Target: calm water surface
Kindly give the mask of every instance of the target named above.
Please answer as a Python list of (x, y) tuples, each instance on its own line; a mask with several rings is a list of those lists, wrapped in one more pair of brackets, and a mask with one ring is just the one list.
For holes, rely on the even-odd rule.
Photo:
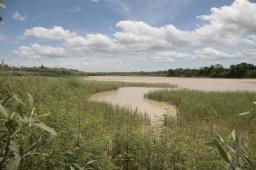
[(133, 110), (138, 109), (138, 111), (142, 113), (146, 113), (150, 116), (152, 120), (157, 120), (161, 119), (164, 114), (168, 113), (174, 116), (176, 115), (176, 107), (166, 102), (160, 102), (144, 98), (144, 94), (148, 93), (149, 91), (158, 90), (161, 88), (157, 88), (135, 87), (123, 87), (125, 88), (120, 88), (117, 90), (105, 92), (97, 93), (91, 96), (90, 100), (92, 101), (101, 102), (105, 102), (125, 107), (129, 107), (133, 109)]
[(178, 85), (179, 88), (183, 88), (200, 90), (209, 91), (236, 91), (240, 90), (245, 91), (256, 91), (256, 79), (223, 79), (201, 78), (183, 78), (167, 77), (135, 76), (91, 76), (84, 79), (94, 80), (105, 81), (114, 81), (131, 82), (135, 82), (156, 83), (165, 83), (174, 84)]

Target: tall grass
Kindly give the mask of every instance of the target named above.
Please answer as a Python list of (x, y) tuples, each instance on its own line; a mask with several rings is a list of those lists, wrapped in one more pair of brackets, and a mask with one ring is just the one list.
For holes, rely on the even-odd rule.
[[(39, 148), (40, 153), (48, 154), (42, 156), (36, 155), (25, 159), (20, 169), (24, 170), (29, 169), (35, 169), (39, 170), (50, 169), (111, 169), (139, 170), (146, 169), (150, 170), (175, 169), (225, 169), (225, 163), (214, 148), (209, 147), (205, 143), (211, 139), (211, 120), (206, 120), (208, 112), (200, 109), (200, 105), (189, 101), (191, 99), (198, 101), (205, 94), (195, 96), (192, 92), (177, 92), (176, 96), (169, 98), (167, 97), (172, 95), (167, 91), (161, 91), (165, 97), (164, 101), (175, 101), (179, 109), (180, 115), (178, 122), (151, 126), (147, 117), (130, 110), (104, 103), (97, 103), (86, 100), (94, 93), (108, 90), (112, 90), (128, 85), (118, 82), (105, 82), (87, 81), (71, 78), (26, 77), (5, 77), (0, 79), (0, 92), (7, 89), (18, 95), (22, 100), (26, 98), (28, 91), (34, 98), (34, 106), (37, 110), (38, 114), (45, 113), (52, 113), (43, 119), (44, 123), (50, 127), (55, 129), (57, 136), (46, 142), (45, 147)], [(246, 111), (247, 106), (245, 100), (249, 100), (254, 97), (248, 93), (234, 95), (240, 108), (234, 109), (230, 106), (231, 111), (227, 112), (224, 120), (228, 119), (228, 115), (235, 117), (232, 111)], [(216, 106), (209, 109), (218, 112), (218, 116), (214, 116), (214, 123), (221, 119), (221, 110), (217, 108), (226, 105), (217, 101), (217, 96), (222, 97), (221, 94), (216, 95), (212, 93), (207, 97), (214, 96), (211, 102)], [(255, 153), (255, 149), (248, 154), (252, 155)], [(182, 98), (183, 94), (191, 97)], [(226, 96), (224, 101), (233, 96)], [(0, 158), (3, 152), (0, 149)], [(4, 126), (1, 121), (0, 128)], [(205, 106), (210, 107), (210, 102)], [(226, 133), (225, 128), (221, 132)], [(189, 112), (196, 117), (190, 116)], [(201, 117), (203, 113), (207, 115)], [(242, 102), (241, 106), (238, 102)]]
[[(230, 132), (234, 129), (238, 129), (247, 140), (248, 144), (248, 156), (253, 160), (254, 168), (256, 164), (256, 142), (256, 134), (255, 130), (247, 130), (250, 126), (249, 122), (245, 118), (239, 117), (239, 113), (250, 111), (253, 105), (252, 102), (256, 100), (256, 93), (252, 92), (207, 92), (192, 90), (160, 90), (146, 94), (145, 96), (151, 99), (161, 101), (165, 101), (175, 105), (178, 107), (178, 123), (176, 128), (181, 129), (183, 133), (189, 137), (188, 142), (190, 146), (193, 146), (192, 152), (199, 152), (200, 154), (196, 155), (195, 158), (200, 159), (205, 159), (197, 156), (203, 153), (202, 148), (206, 148), (206, 146), (199, 147), (201, 142), (206, 143), (212, 140), (215, 136), (215, 129), (221, 135), (225, 136), (229, 136)], [(223, 139), (228, 141), (228, 137)]]
[(228, 119), (235, 116), (240, 113), (247, 111), (252, 107), (252, 101), (256, 100), (256, 93), (250, 92), (206, 92), (194, 90), (161, 90), (148, 93), (146, 96), (147, 97), (154, 100), (170, 102), (172, 104), (176, 105), (179, 109), (180, 116), (184, 119), (188, 120), (192, 120), (199, 119), (197, 120), (212, 119)]

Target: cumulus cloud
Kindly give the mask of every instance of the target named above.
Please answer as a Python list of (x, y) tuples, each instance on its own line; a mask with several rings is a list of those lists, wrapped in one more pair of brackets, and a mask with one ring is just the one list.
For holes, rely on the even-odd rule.
[(173, 51), (164, 51), (160, 52), (157, 52), (155, 55), (154, 59), (158, 61), (166, 60), (172, 62), (176, 60), (176, 59), (189, 58), (190, 54), (186, 53), (184, 53)]
[(31, 29), (29, 29), (25, 30), (24, 35), (27, 36), (33, 36), (39, 38), (44, 38), (52, 40), (60, 40), (73, 37), (77, 34), (68, 30), (66, 30), (59, 26), (54, 26), (53, 28), (47, 29), (49, 28), (39, 27), (34, 27)]
[(102, 34), (89, 34), (84, 37), (80, 36), (71, 37), (66, 39), (66, 43), (68, 47), (74, 50), (79, 51), (90, 51), (94, 50), (105, 51), (110, 51), (116, 48), (115, 45), (116, 45), (111, 38)]
[(64, 48), (58, 47), (46, 46), (48, 45), (43, 46), (38, 44), (33, 44), (30, 46), (23, 46), (19, 47), (19, 49), (14, 51), (14, 53), (18, 54), (20, 56), (30, 58), (38, 58), (45, 57), (56, 58), (65, 57), (67, 56), (66, 52)]
[(230, 54), (210, 47), (204, 47), (206, 48), (197, 49), (189, 53), (185, 53), (174, 51), (167, 51), (157, 52), (155, 55), (154, 59), (161, 61), (161, 60), (165, 60), (173, 62), (174, 61), (178, 59), (193, 60), (217, 60), (233, 58), (240, 57), (238, 54)]
[(201, 41), (206, 42), (211, 42), (216, 43), (220, 42), (229, 43), (239, 43), (243, 37), (248, 34), (255, 34), (256, 32), (256, 4), (252, 3), (247, 0), (235, 0), (231, 6), (224, 6), (220, 8), (211, 8), (211, 15), (205, 15), (197, 17), (208, 22), (210, 22), (195, 30), (195, 34), (198, 36)]
[[(229, 6), (225, 6), (218, 8), (212, 8), (210, 14), (197, 17), (205, 22), (202, 25), (197, 27), (193, 30), (189, 31), (179, 29), (173, 25), (167, 25), (158, 27), (150, 25), (141, 21), (133, 21), (129, 20), (119, 21), (116, 25), (117, 31), (112, 35), (106, 35), (98, 33), (94, 34), (88, 34), (84, 36), (76, 34), (76, 33), (58, 26), (52, 28), (36, 27), (28, 29), (24, 32), (24, 36), (30, 36), (52, 40), (59, 40), (64, 42), (66, 48), (72, 51), (88, 53), (101, 53), (103, 57), (106, 53), (110, 53), (114, 55), (119, 54), (123, 55), (133, 53), (139, 55), (142, 53), (146, 54), (151, 52), (156, 60), (160, 61), (163, 60), (174, 61), (178, 59), (201, 60), (215, 60), (222, 59), (241, 58), (245, 53), (251, 56), (255, 53), (252, 49), (250, 53), (245, 50), (241, 52), (225, 52), (226, 50), (236, 46), (244, 49), (249, 49), (250, 46), (255, 46), (256, 40), (256, 4), (248, 1), (249, 0), (236, 0)], [(27, 50), (32, 51), (30, 47), (23, 47), (23, 52)]]
[(210, 47), (207, 47), (199, 50), (195, 50), (192, 56), (192, 59), (214, 59), (212, 60), (221, 59), (226, 59), (230, 58), (235, 57), (235, 56), (222, 51), (220, 51)]
[(21, 14), (17, 11), (13, 13), (12, 18), (16, 20), (23, 21), (24, 21), (28, 18), (26, 17), (28, 16), (24, 15)]

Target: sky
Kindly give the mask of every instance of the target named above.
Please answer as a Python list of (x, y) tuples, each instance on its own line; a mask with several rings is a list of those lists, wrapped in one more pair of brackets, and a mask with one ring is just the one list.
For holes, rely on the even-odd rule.
[(21, 0), (5, 0), (7, 9), (0, 9), (0, 15), (4, 20), (0, 25), (0, 58), (4, 59), (7, 64), (18, 66), (41, 66), (71, 68), (91, 72), (130, 71), (148, 71), (165, 70), (171, 68), (197, 68), (217, 64), (227, 66), (244, 62), (256, 64), (256, 0), (250, 0), (144, 0)]

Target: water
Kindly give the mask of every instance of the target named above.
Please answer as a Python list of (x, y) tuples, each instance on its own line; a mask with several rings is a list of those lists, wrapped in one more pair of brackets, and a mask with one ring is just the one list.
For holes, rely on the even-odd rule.
[(175, 117), (176, 115), (176, 107), (166, 102), (160, 102), (144, 98), (144, 94), (148, 93), (149, 91), (158, 90), (161, 88), (157, 88), (135, 87), (123, 87), (125, 88), (120, 88), (117, 90), (98, 93), (95, 94), (91, 96), (90, 100), (92, 101), (101, 102), (105, 102), (125, 107), (129, 107), (133, 109), (133, 110), (137, 109), (140, 113), (146, 113), (150, 116), (153, 121), (158, 120), (160, 120), (164, 114), (168, 113)]
[(106, 81), (113, 81), (130, 82), (134, 82), (155, 83), (165, 83), (174, 84), (178, 85), (179, 88), (183, 88), (199, 90), (210, 91), (256, 91), (256, 79), (226, 79), (204, 78), (183, 78), (169, 77), (137, 76), (92, 76), (90, 77), (86, 77), (85, 79), (93, 80)]
[[(136, 76), (96, 76), (94, 77), (88, 77), (84, 78), (88, 80), (110, 81), (131, 82), (157, 83), (165, 83), (174, 84), (178, 85), (178, 88), (183, 88), (199, 90), (208, 91), (256, 91), (256, 79), (221, 79), (199, 78), (184, 78), (162, 77)], [(105, 92), (101, 93), (94, 94), (91, 98), (91, 100), (99, 102), (105, 101), (106, 102), (126, 107), (130, 107), (133, 109), (138, 109), (138, 111), (142, 113), (146, 113), (151, 116), (152, 120), (157, 120), (161, 118), (164, 114), (168, 112), (175, 116), (176, 114), (176, 107), (165, 102), (159, 102), (151, 100), (144, 98), (144, 94), (148, 93), (151, 90), (156, 90), (160, 88), (133, 87), (125, 87), (114, 91)]]

